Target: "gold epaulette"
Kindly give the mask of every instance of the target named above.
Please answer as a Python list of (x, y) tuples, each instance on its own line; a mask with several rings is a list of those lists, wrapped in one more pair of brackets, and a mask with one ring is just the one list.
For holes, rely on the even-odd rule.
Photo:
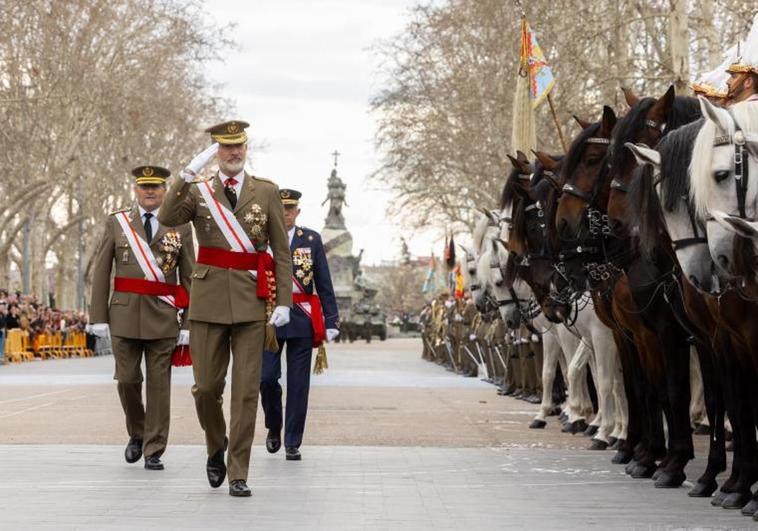
[(128, 208), (121, 208), (123, 209), (116, 210), (109, 213), (110, 217), (111, 216), (118, 214), (122, 212), (128, 212), (132, 209)]

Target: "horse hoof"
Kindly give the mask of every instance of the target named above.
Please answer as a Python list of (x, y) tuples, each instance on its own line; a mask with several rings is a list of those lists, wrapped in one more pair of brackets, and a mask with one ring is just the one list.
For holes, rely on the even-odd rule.
[(597, 439), (593, 439), (591, 444), (588, 449), (588, 450), (599, 451), (603, 451), (607, 449), (609, 444), (605, 442)]
[(568, 421), (568, 417), (566, 413), (563, 410), (559, 415), (559, 420), (563, 423), (567, 422)]
[(711, 500), (711, 505), (715, 507), (721, 507), (724, 501), (729, 494), (730, 493), (722, 492), (724, 491), (719, 491)]
[(608, 447), (611, 449), (616, 450), (617, 448), (618, 440), (616, 437), (610, 436), (608, 439)]
[(598, 430), (598, 426), (592, 425), (590, 425), (585, 431), (584, 429), (583, 435), (587, 437), (593, 437), (597, 434)]
[(546, 421), (537, 419), (535, 419), (529, 424), (529, 429), (544, 429), (546, 426)]
[(698, 424), (694, 431), (693, 432), (694, 435), (710, 435), (711, 429), (710, 431), (710, 426), (709, 426), (705, 424)]
[(745, 492), (736, 492), (728, 494), (721, 505), (722, 508), (727, 509), (740, 509), (746, 505), (751, 499), (751, 493), (749, 490)]
[(658, 479), (664, 472), (664, 469), (660, 467), (658, 467), (655, 471), (652, 476), (652, 478), (654, 481)]
[(638, 463), (633, 469), (630, 475), (636, 479), (647, 479), (651, 478), (655, 472), (656, 468), (656, 464), (644, 464)]
[(628, 464), (632, 459), (632, 454), (628, 452), (622, 450), (618, 450), (614, 456), (611, 461), (614, 464)]
[(633, 470), (637, 466), (638, 462), (634, 459), (630, 459), (626, 464), (625, 468), (625, 472), (627, 475), (631, 475)]
[(744, 516), (753, 516), (758, 510), (758, 501), (754, 497), (740, 510)]
[(716, 490), (718, 486), (715, 480), (710, 480), (706, 482), (700, 482), (696, 483), (692, 489), (688, 492), (688, 496), (693, 497), (699, 497), (706, 498), (711, 497)]
[(671, 473), (663, 471), (656, 480), (654, 484), (656, 488), (678, 488), (682, 485), (686, 478), (686, 475), (682, 472)]

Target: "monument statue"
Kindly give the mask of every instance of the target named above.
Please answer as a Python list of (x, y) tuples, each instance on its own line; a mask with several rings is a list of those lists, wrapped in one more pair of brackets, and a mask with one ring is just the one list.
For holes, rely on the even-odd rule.
[(326, 199), (322, 203), (322, 207), (328, 200), (329, 204), (329, 210), (325, 222), (325, 227), (332, 229), (345, 229), (345, 221), (342, 212), (343, 205), (348, 206), (346, 202), (346, 186), (337, 174), (336, 162), (335, 167), (332, 171), (328, 181), (328, 194)]

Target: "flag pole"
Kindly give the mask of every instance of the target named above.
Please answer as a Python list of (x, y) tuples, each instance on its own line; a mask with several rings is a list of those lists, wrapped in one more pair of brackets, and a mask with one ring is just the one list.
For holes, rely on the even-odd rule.
[(549, 92), (547, 95), (547, 99), (550, 109), (559, 137), (564, 153), (567, 153), (568, 151), (565, 139), (555, 110), (551, 95)]

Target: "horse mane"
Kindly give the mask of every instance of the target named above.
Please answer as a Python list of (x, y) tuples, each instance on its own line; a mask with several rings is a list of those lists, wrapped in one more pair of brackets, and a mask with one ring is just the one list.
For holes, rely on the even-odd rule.
[(517, 181), (518, 181), (520, 173), (518, 169), (513, 168), (505, 182), (501, 195), (500, 206), (500, 210), (504, 210), (512, 205), (517, 196), (515, 190)]
[(741, 102), (730, 107), (730, 112), (724, 109), (716, 108), (716, 112), (720, 113), (727, 125), (727, 131), (721, 131), (718, 125), (711, 120), (706, 120), (696, 137), (690, 169), (691, 180), (690, 195), (698, 217), (705, 219), (708, 213), (709, 199), (715, 191), (716, 183), (712, 176), (712, 171), (714, 140), (718, 134), (734, 135), (735, 129), (734, 119), (744, 132), (758, 132), (758, 105), (747, 102)]
[[(638, 102), (625, 116), (618, 121), (613, 133), (613, 143), (610, 150), (611, 154), (611, 171), (615, 174), (626, 164), (633, 160), (633, 154), (623, 145), (627, 142), (635, 142), (638, 132), (645, 127), (648, 112), (657, 100), (651, 97), (645, 97)], [(665, 119), (666, 126), (663, 133), (663, 138), (680, 127), (701, 117), (700, 107), (697, 98), (676, 96), (671, 109)]]
[(489, 218), (483, 213), (482, 213), (476, 223), (473, 230), (472, 235), (474, 251), (478, 255), (481, 253), (483, 242), (490, 224)]
[(689, 123), (673, 131), (662, 139), (658, 145), (657, 149), (661, 154), (661, 200), (662, 206), (666, 211), (671, 212), (677, 208), (683, 197), (689, 202), (690, 177), (689, 168), (692, 158), (694, 142), (700, 129), (703, 125), (704, 119), (700, 118), (694, 122)]
[(665, 221), (659, 200), (655, 190), (655, 173), (654, 168), (650, 163), (635, 167), (627, 195), (627, 207), (626, 212), (628, 225), (638, 229), (637, 242), (639, 250), (644, 257), (650, 258), (660, 243), (660, 232), (666, 228)]
[(568, 177), (573, 174), (580, 162), (584, 147), (588, 138), (596, 136), (601, 126), (600, 121), (592, 124), (581, 132), (573, 141), (566, 155), (563, 159), (563, 163), (560, 170), (561, 181), (565, 183), (568, 181)]

